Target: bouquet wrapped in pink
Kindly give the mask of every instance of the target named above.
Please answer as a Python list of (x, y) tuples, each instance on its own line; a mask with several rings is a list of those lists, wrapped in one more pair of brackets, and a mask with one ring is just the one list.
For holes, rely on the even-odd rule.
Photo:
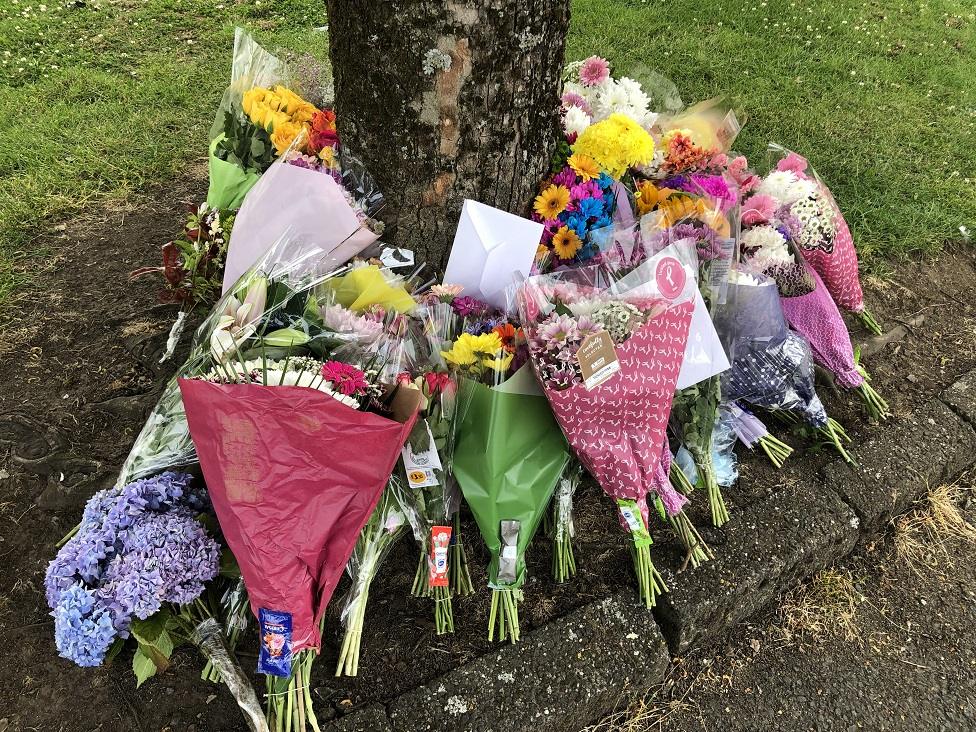
[(633, 555), (641, 598), (651, 608), (659, 592), (666, 589), (650, 558), (647, 495), (654, 487), (665, 441), (667, 424), (694, 307), (694, 256), (684, 247), (673, 245), (662, 250), (628, 274), (618, 278), (602, 267), (588, 267), (529, 278), (519, 291), (519, 303), (529, 343), (532, 364), (559, 424), (580, 461), (618, 505), (621, 521), (633, 535)]
[[(796, 197), (816, 191), (812, 181), (798, 179), (793, 173), (773, 171), (760, 182), (755, 194), (746, 199), (741, 210), (742, 230), (739, 242), (739, 253), (745, 271), (768, 276), (775, 280), (780, 296), (782, 308), (790, 325), (809, 342), (817, 363), (831, 372), (842, 387), (858, 390), (870, 419), (884, 418), (888, 413), (888, 405), (869, 384), (869, 376), (857, 361), (846, 325), (823, 280), (797, 252), (802, 250), (812, 224), (796, 211), (799, 201)], [(821, 220), (820, 228), (827, 224)]]
[(769, 146), (770, 153), (776, 159), (775, 174), (767, 175), (760, 187), (761, 194), (765, 189), (796, 190), (796, 195), (787, 196), (793, 200), (789, 205), (790, 212), (797, 220), (795, 240), (803, 257), (818, 274), (837, 306), (858, 315), (864, 324), (873, 332), (880, 335), (881, 329), (872, 314), (866, 309), (858, 271), (858, 258), (849, 228), (832, 194), (805, 158), (775, 143)]

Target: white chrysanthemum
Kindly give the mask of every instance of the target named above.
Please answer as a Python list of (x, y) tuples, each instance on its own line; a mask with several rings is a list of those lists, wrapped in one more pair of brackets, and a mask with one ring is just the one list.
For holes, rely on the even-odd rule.
[(572, 106), (567, 109), (564, 116), (563, 123), (564, 129), (567, 135), (582, 133), (591, 124), (591, 120), (588, 114), (578, 107)]
[(622, 77), (617, 82), (618, 86), (627, 92), (629, 100), (629, 106), (634, 109), (640, 112), (634, 115), (638, 119), (644, 114), (646, 114), (650, 101), (649, 97), (645, 94), (640, 84), (634, 80), (626, 77)]
[(794, 202), (792, 189), (799, 180), (793, 172), (789, 171), (780, 171), (776, 170), (769, 173), (761, 182), (756, 192), (762, 194), (770, 196), (776, 200), (779, 204), (783, 205)]
[(818, 186), (814, 181), (807, 179), (800, 179), (789, 188), (788, 199), (785, 203), (792, 204), (806, 198), (815, 198), (818, 194)]
[(612, 114), (619, 111), (623, 108), (628, 107), (630, 103), (630, 96), (626, 89), (611, 81), (598, 95), (594, 109), (594, 121), (599, 121), (608, 117)]
[(608, 302), (606, 298), (592, 298), (588, 299), (580, 299), (573, 302), (567, 302), (566, 305), (570, 310), (574, 316), (578, 317), (586, 315), (590, 315), (594, 312), (606, 306)]
[(790, 263), (793, 259), (785, 238), (782, 234), (772, 226), (755, 226), (742, 234), (742, 247), (751, 252), (749, 263), (756, 270), (761, 271), (775, 264)]

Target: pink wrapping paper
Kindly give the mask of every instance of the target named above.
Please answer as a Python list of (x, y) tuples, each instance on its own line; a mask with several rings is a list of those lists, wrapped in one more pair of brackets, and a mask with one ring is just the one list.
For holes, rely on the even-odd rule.
[(361, 530), (378, 501), (416, 417), (417, 400), (406, 390), (398, 391), (408, 399), (397, 412), (400, 421), (352, 409), (324, 393), (303, 387), (241, 384), (222, 385), (199, 380), (179, 380), (188, 423), (221, 530), (240, 567), (255, 617), (260, 607), (293, 614), (292, 652), (320, 646), (318, 623), (343, 572)]
[(669, 477), (672, 461), (672, 456), (668, 442), (665, 439), (662, 443), (661, 459), (655, 473), (653, 490), (660, 497), (668, 516), (674, 516), (680, 512), (689, 500), (674, 488)]
[(819, 274), (811, 272), (816, 285), (814, 291), (802, 296), (789, 298), (781, 297), (780, 301), (787, 320), (792, 328), (799, 333), (809, 342), (816, 362), (833, 373), (838, 383), (845, 388), (857, 388), (865, 381), (856, 368), (851, 340), (845, 323), (836, 305)]
[(809, 249), (802, 247), (798, 247), (803, 257), (822, 279), (827, 290), (838, 307), (856, 313), (862, 313), (865, 308), (862, 288), (859, 279), (857, 254), (849, 228), (835, 200), (829, 190), (812, 172), (806, 159), (795, 153), (791, 153), (777, 163), (777, 169), (792, 171), (801, 177), (813, 180), (817, 182), (825, 199), (830, 202), (836, 216), (835, 224), (836, 228), (833, 245), (829, 250), (822, 248)]
[(328, 174), (292, 165), (280, 157), (248, 193), (235, 219), (228, 251), (223, 282), (224, 293), (283, 236), (296, 243), (289, 255), (294, 259), (303, 250), (316, 253), (316, 266), (325, 272), (349, 260), (378, 239), (378, 235), (363, 226), (348, 202), (341, 186)]
[(655, 473), (660, 467), (671, 405), (688, 335), (694, 305), (693, 301), (671, 307), (633, 333), (627, 341), (615, 348), (622, 369), (610, 379), (588, 391), (581, 383), (563, 391), (545, 390), (555, 416), (578, 458), (611, 497), (635, 499), (646, 515), (646, 495), (655, 485)]

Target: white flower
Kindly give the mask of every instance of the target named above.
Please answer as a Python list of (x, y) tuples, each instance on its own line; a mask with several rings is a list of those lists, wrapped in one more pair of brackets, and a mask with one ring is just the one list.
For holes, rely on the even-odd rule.
[(815, 195), (817, 191), (817, 184), (813, 181), (799, 178), (793, 171), (781, 171), (777, 170), (769, 173), (762, 181), (757, 189), (757, 193), (768, 195), (774, 198), (781, 205), (791, 205), (799, 200)]
[(747, 230), (742, 236), (742, 247), (747, 250), (755, 250), (750, 256), (749, 263), (755, 270), (762, 271), (772, 265), (792, 262), (793, 258), (785, 238), (781, 233), (771, 226), (763, 225)]
[(578, 107), (574, 106), (567, 109), (565, 113), (563, 123), (564, 129), (567, 135), (582, 133), (591, 123), (590, 116)]
[(598, 94), (596, 106), (594, 108), (595, 117), (597, 121), (604, 119), (630, 105), (630, 94), (622, 87), (612, 82)]

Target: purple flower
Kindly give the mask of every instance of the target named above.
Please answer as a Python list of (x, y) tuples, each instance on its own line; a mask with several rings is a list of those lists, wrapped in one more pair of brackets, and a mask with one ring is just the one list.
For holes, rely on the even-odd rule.
[(451, 304), (457, 314), (463, 317), (474, 315), (482, 315), (488, 312), (490, 308), (486, 303), (469, 296), (455, 297)]
[(56, 646), (61, 656), (83, 667), (100, 666), (117, 635), (110, 612), (95, 597), (93, 592), (86, 589), (79, 583), (68, 587), (62, 594), (60, 600), (51, 613), (54, 619)]
[(560, 185), (570, 189), (577, 183), (578, 177), (571, 167), (567, 166), (553, 177), (552, 182), (553, 185)]

